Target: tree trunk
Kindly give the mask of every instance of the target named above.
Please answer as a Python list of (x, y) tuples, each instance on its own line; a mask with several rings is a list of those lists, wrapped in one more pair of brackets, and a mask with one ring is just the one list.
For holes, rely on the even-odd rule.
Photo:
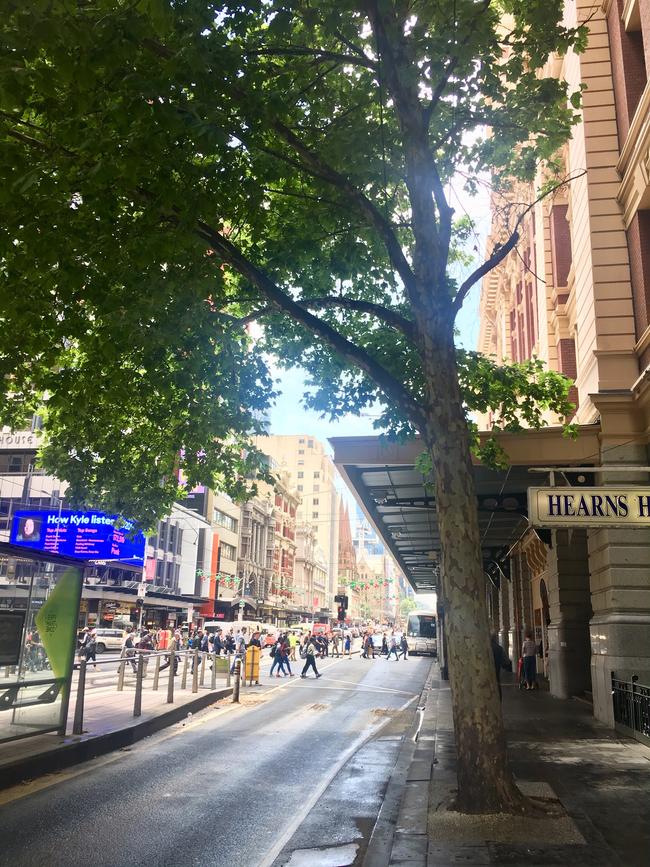
[(469, 435), (458, 384), (452, 329), (430, 322), (427, 332), (424, 368), (427, 381), (426, 426), (423, 435), (432, 458), (438, 524), (441, 542), (441, 575), (444, 592), (448, 663), (452, 698), (457, 756), (458, 793), (454, 809), (469, 813), (524, 812), (529, 805), (516, 786), (507, 763), (505, 735), (491, 649), (476, 497), (471, 460)]

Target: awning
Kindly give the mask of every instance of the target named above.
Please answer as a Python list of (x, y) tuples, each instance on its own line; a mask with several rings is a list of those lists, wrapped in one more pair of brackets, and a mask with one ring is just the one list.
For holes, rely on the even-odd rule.
[[(414, 465), (424, 448), (419, 438), (404, 444), (387, 441), (380, 437), (330, 438), (334, 451), (334, 462), (369, 521), (396, 560), (415, 592), (436, 592), (438, 581), (438, 567), (441, 551), (434, 495)], [(528, 472), (533, 466), (597, 464), (600, 450), (598, 425), (582, 426), (577, 440), (565, 438), (560, 428), (547, 428), (540, 431), (525, 431), (519, 434), (500, 434), (499, 438), (512, 463), (507, 470), (491, 470), (477, 463), (474, 467), (483, 555), (486, 567), (501, 560), (527, 527), (527, 488), (543, 481), (544, 477)]]

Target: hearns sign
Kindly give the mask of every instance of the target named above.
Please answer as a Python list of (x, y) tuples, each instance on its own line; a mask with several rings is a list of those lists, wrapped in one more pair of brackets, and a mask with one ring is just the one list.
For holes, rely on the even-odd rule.
[(528, 488), (528, 514), (530, 523), (534, 526), (550, 528), (557, 527), (650, 527), (650, 487), (616, 488), (612, 487), (592, 488), (578, 487)]

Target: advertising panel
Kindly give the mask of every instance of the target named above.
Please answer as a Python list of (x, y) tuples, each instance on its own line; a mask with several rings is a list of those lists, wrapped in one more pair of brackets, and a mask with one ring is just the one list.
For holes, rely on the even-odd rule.
[(144, 565), (145, 538), (141, 531), (129, 537), (133, 524), (116, 516), (97, 511), (47, 510), (19, 510), (14, 513), (10, 536), (10, 543), (24, 548), (56, 554), (72, 558), (92, 561), (101, 560), (106, 562), (113, 561), (140, 566)]

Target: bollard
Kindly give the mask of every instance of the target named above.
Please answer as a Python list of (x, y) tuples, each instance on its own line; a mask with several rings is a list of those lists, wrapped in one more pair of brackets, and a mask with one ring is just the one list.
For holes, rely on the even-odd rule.
[(169, 658), (170, 662), (169, 667), (168, 688), (167, 693), (167, 703), (173, 703), (174, 699), (174, 680), (175, 658), (175, 647), (176, 643), (172, 639), (169, 649)]
[(133, 716), (138, 718), (141, 714), (143, 678), (144, 674), (144, 663), (143, 654), (139, 652), (138, 659), (136, 677), (136, 682), (134, 704)]
[(235, 662), (235, 672), (234, 670), (235, 678), (233, 688), (233, 703), (239, 703), (240, 699), (241, 670), (241, 659), (237, 658)]
[(83, 730), (84, 700), (85, 696), (85, 686), (87, 661), (85, 657), (81, 657), (79, 664), (79, 675), (77, 689), (77, 694), (73, 726), (73, 734), (78, 735), (82, 734)]
[(211, 689), (214, 691), (216, 688), (216, 683), (217, 661), (217, 654), (213, 652), (212, 657), (212, 662), (211, 685)]
[(155, 668), (152, 689), (156, 692), (159, 688), (160, 661), (161, 658), (160, 655), (156, 655)]
[(200, 686), (204, 686), (205, 679), (205, 675), (206, 661), (208, 654), (206, 653), (202, 653), (201, 667), (200, 674)]
[(189, 655), (188, 651), (185, 651), (184, 658), (182, 677), (181, 685), (181, 689), (185, 690), (187, 685), (187, 679), (188, 667)]
[(241, 677), (242, 683), (245, 687), (247, 685), (246, 680), (246, 657), (247, 651), (245, 650), (241, 659)]
[(124, 680), (126, 661), (125, 657), (126, 655), (126, 650), (127, 649), (123, 648), (120, 657), (120, 663), (118, 667), (118, 676), (117, 691), (123, 691), (124, 685)]
[(231, 659), (231, 655), (229, 652), (227, 655), (227, 671), (226, 686), (229, 687), (231, 686), (231, 668), (232, 664)]
[(192, 693), (198, 693), (199, 677), (199, 652), (197, 648), (193, 653), (192, 685)]

